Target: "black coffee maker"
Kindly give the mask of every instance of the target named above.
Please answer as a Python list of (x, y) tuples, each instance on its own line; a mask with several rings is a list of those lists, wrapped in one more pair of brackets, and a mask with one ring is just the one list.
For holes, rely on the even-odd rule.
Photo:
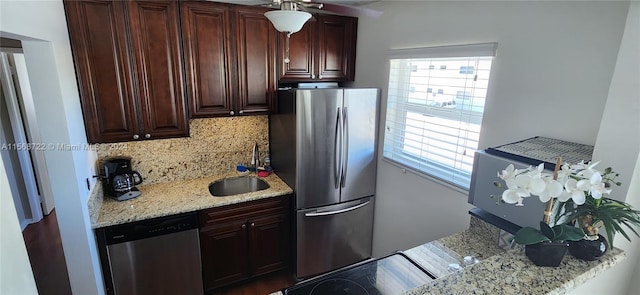
[(125, 157), (116, 157), (112, 158), (106, 159), (103, 162), (104, 174), (103, 176), (104, 188), (107, 194), (111, 197), (119, 201), (122, 201), (134, 198), (140, 196), (140, 191), (134, 186), (142, 183), (142, 177), (138, 172), (131, 169), (131, 158)]

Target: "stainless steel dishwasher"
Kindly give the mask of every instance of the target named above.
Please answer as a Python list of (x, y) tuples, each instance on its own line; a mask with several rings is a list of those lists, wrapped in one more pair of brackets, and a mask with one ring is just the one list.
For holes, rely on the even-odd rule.
[(124, 295), (133, 294), (141, 295), (152, 294), (203, 294), (203, 290), (198, 228), (198, 217), (196, 213), (188, 213), (112, 226), (96, 230), (98, 241), (106, 290), (108, 294)]

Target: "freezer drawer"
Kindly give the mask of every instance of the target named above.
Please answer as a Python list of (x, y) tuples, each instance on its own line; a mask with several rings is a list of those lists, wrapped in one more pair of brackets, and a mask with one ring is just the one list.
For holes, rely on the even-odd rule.
[(296, 276), (300, 279), (339, 268), (371, 257), (374, 205), (374, 197), (369, 197), (345, 203), (297, 211), (297, 225), (296, 229), (297, 243)]

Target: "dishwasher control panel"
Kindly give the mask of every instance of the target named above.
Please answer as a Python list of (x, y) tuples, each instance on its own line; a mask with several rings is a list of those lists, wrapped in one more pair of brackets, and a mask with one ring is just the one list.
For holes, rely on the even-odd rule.
[(197, 213), (189, 213), (138, 221), (109, 227), (104, 229), (106, 244), (108, 245), (126, 242), (141, 239), (164, 235), (198, 228), (198, 218)]

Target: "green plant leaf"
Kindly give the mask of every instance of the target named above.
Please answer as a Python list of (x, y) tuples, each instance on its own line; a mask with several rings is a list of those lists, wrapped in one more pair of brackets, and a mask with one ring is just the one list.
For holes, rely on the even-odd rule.
[(551, 228), (553, 230), (554, 236), (550, 239), (555, 242), (555, 241), (562, 240), (561, 236), (562, 237), (564, 236), (565, 232), (564, 233), (565, 228), (559, 225), (557, 225)]
[[(638, 232), (626, 221), (622, 221), (620, 222), (629, 228), (627, 229), (630, 229), (635, 235), (640, 237), (640, 233), (639, 235)], [(630, 239), (628, 238), (626, 239), (630, 241)]]
[(565, 224), (557, 225), (552, 228), (556, 234), (556, 235), (552, 241), (556, 242), (557, 241), (575, 241), (582, 240), (585, 235), (583, 231), (579, 228), (571, 226)]
[[(611, 243), (615, 234), (619, 233), (627, 239), (629, 239), (629, 234), (625, 231), (629, 230), (637, 236), (640, 236), (639, 232), (635, 229), (640, 227), (640, 211), (633, 209), (632, 206), (626, 203), (604, 197), (599, 199), (595, 199), (588, 194), (585, 203), (576, 207), (571, 199), (562, 206), (558, 206), (556, 213), (556, 220), (562, 217), (565, 217), (564, 223), (569, 223), (578, 220), (581, 216), (592, 215), (594, 225), (602, 224), (605, 232), (607, 240)], [(561, 211), (564, 207), (564, 212)]]
[(548, 238), (553, 241), (554, 240), (555, 240), (556, 233), (554, 231), (549, 225), (542, 221), (540, 223), (540, 231)]
[(629, 237), (622, 228), (617, 222), (612, 222), (612, 225), (615, 232), (618, 232), (623, 235), (626, 239), (630, 241), (630, 239)]
[(536, 244), (541, 242), (550, 241), (550, 239), (544, 235), (541, 231), (531, 227), (524, 227), (518, 231), (515, 235), (515, 239), (516, 243), (523, 245), (527, 245)]

